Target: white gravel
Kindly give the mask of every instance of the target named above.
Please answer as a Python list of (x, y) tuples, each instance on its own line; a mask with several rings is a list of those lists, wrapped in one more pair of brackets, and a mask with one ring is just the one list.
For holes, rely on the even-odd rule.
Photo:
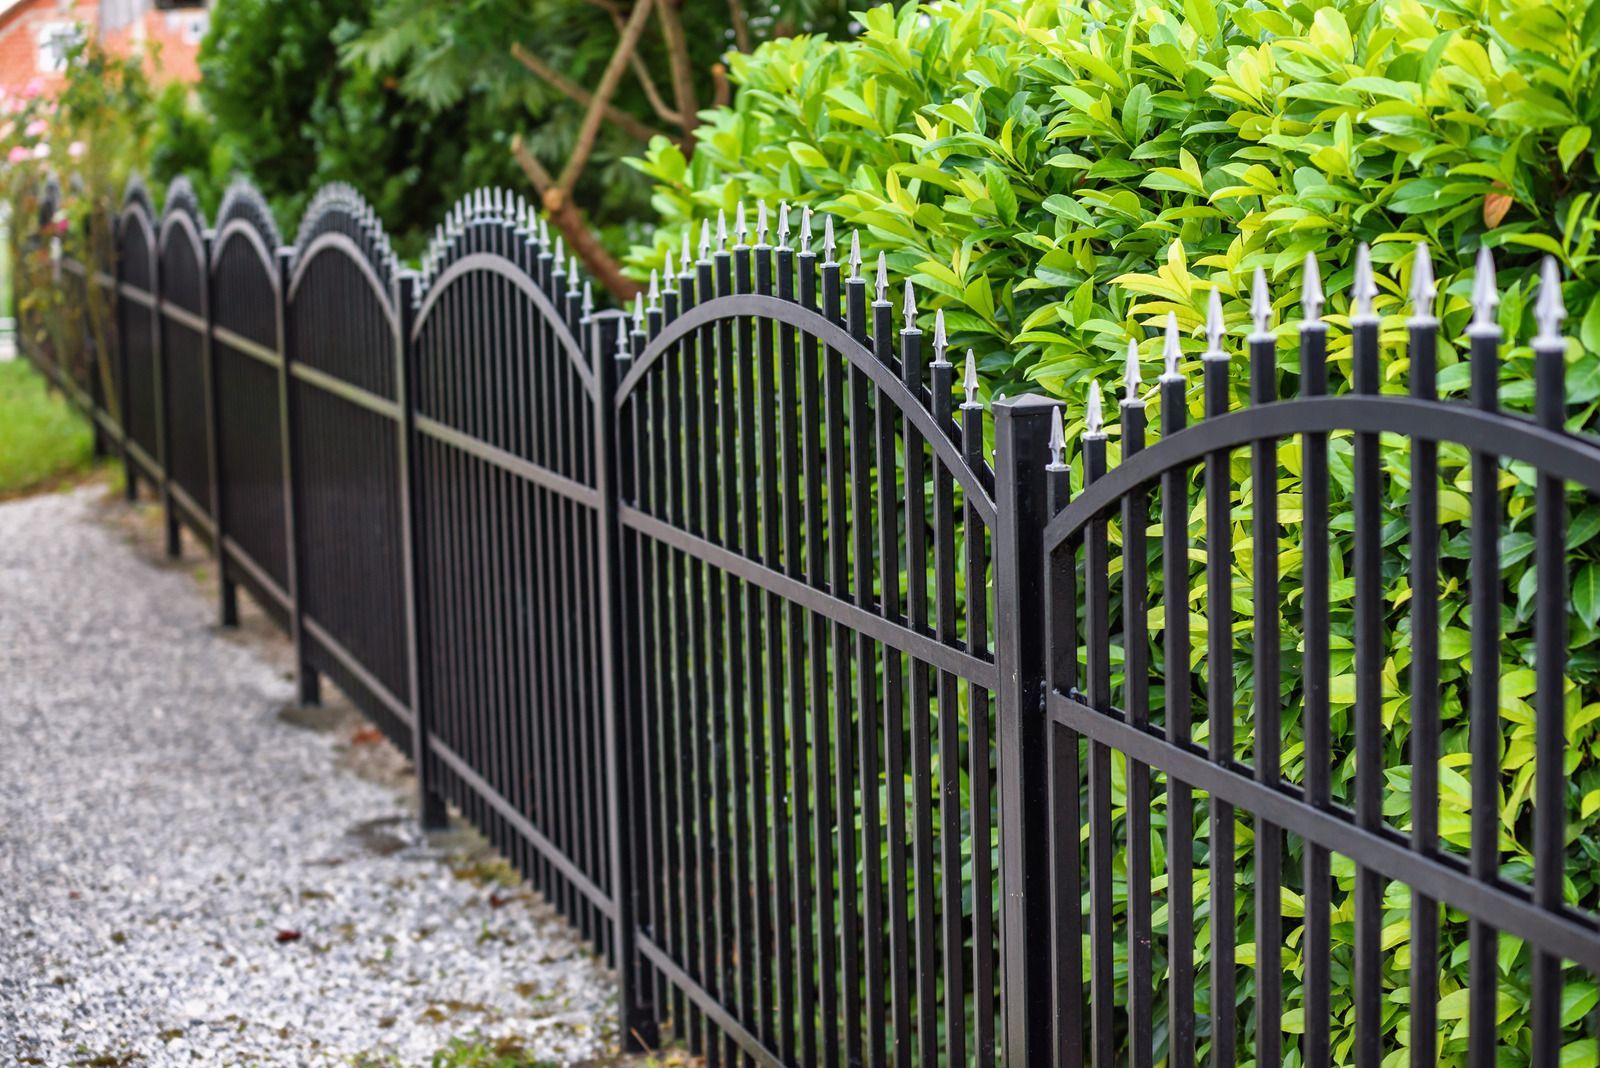
[(458, 844), (419, 840), (408, 794), (349, 771), (350, 733), (309, 731), (278, 716), (294, 692), (283, 671), (261, 648), (218, 632), (192, 556), (185, 568), (156, 566), (105, 523), (96, 489), (0, 504), (0, 1065), (279, 1065), (422, 1064), (453, 1038), (514, 1036), (533, 1059), (563, 1063), (602, 1055), (610, 1045), (614, 981), (564, 923), (523, 888), (496, 887), (463, 875)]

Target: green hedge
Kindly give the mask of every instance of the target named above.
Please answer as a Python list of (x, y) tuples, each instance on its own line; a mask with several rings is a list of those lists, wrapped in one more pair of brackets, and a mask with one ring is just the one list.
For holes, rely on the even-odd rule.
[[(1264, 267), (1279, 302), (1283, 393), (1298, 389), (1293, 339), (1302, 261), (1314, 254), (1328, 286), (1334, 378), (1349, 366), (1343, 325), (1356, 243), (1371, 242), (1380, 277), (1386, 389), (1405, 390), (1404, 321), (1412, 248), (1421, 239), (1434, 250), (1446, 338), (1458, 337), (1468, 318), (1471, 255), (1482, 243), (1497, 249), (1505, 295), (1498, 315), (1508, 338), (1501, 397), (1513, 409), (1531, 406), (1531, 304), (1537, 259), (1548, 251), (1562, 261), (1575, 341), (1569, 349), (1570, 425), (1591, 430), (1600, 393), (1600, 263), (1594, 248), (1600, 175), (1589, 138), (1600, 113), (1600, 4), (1491, 0), (1479, 6), (1427, 0), (1309, 5), (1271, 0), (1091, 0), (1083, 4), (983, 1), (878, 7), (862, 14), (859, 40), (780, 40), (732, 63), (739, 91), (733, 106), (707, 113), (692, 163), (661, 142), (636, 164), (655, 179), (661, 232), (631, 255), (636, 269), (656, 267), (681, 228), (746, 198), (806, 203), (835, 217), (919, 285), (925, 312), (942, 305), (955, 344), (977, 347), (990, 389), (1041, 388), (1064, 396), (1079, 414), (1087, 379), (1115, 382), (1129, 337), (1138, 338), (1152, 375), (1161, 347), (1151, 328), (1176, 312), (1192, 359), (1209, 289), (1219, 287), (1236, 341), (1245, 328), (1250, 274)], [(1600, 884), (1600, 508), (1578, 494), (1571, 499), (1572, 605), (1568, 708), (1568, 901), (1594, 909)], [(1511, 464), (1502, 469), (1504, 575), (1502, 846), (1507, 879), (1528, 880), (1532, 771), (1532, 472)], [(1442, 833), (1448, 849), (1466, 849), (1470, 799), (1466, 720), (1466, 454), (1442, 450), (1444, 709)], [(1409, 584), (1404, 537), (1410, 462), (1404, 443), (1386, 441), (1388, 656), (1384, 674), (1388, 819), (1409, 828)], [(1285, 774), (1300, 778), (1298, 448), (1281, 449)], [(1349, 517), (1333, 522), (1335, 795), (1351, 796)], [(1248, 759), (1252, 684), (1248, 458), (1235, 457), (1236, 624), (1242, 759)], [(1391, 1061), (1405, 1063), (1409, 894), (1396, 885), (1386, 899), (1385, 1010)], [(1464, 1061), (1465, 917), (1444, 913), (1441, 1002), (1443, 1063)], [(1528, 1062), (1528, 950), (1515, 939), (1501, 938), (1503, 1065)], [(1600, 1064), (1588, 1017), (1599, 995), (1593, 977), (1569, 975), (1564, 1066)], [(1299, 843), (1291, 842), (1287, 878), (1286, 1027), (1299, 1028)], [(1350, 866), (1335, 862), (1334, 973), (1351, 963)], [(1463, 395), (1468, 381), (1460, 349), (1441, 345), (1441, 391)], [(1246, 884), (1235, 905), (1241, 964), (1253, 963), (1253, 904)], [(1335, 516), (1350, 488), (1349, 437), (1332, 440)], [(1354, 1006), (1336, 1001), (1335, 1057), (1348, 1059)], [(1204, 580), (1196, 571), (1188, 603), (1203, 628)], [(1239, 827), (1240, 872), (1253, 870), (1249, 827)], [(1245, 360), (1235, 360), (1237, 403), (1243, 404)], [(1190, 682), (1199, 689), (1208, 666), (1197, 653)]]

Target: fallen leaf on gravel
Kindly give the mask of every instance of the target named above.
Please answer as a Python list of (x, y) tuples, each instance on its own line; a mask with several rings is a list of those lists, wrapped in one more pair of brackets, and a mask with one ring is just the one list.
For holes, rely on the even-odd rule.
[(276, 941), (281, 944), (298, 941), (302, 936), (300, 931), (296, 930), (279, 930), (276, 935)]
[(371, 744), (380, 741), (383, 737), (382, 731), (374, 727), (368, 726), (357, 729), (351, 736), (351, 743), (356, 745)]

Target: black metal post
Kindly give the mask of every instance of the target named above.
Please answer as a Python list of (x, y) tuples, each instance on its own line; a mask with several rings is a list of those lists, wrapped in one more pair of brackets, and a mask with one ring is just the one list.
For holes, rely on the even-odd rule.
[(397, 435), (397, 469), (400, 481), (402, 557), (405, 571), (405, 629), (409, 698), (412, 715), (412, 756), (417, 778), (420, 827), (429, 832), (448, 828), (448, 817), (444, 799), (434, 784), (434, 767), (430, 748), (433, 720), (432, 704), (424, 678), (424, 652), (432, 646), (425, 631), (429, 615), (422, 610), (420, 599), (427, 586), (421, 571), (426, 557), (419, 543), (417, 517), (421, 511), (421, 473), (416, 446), (414, 377), (416, 373), (416, 348), (412, 335), (416, 316), (419, 277), (408, 270), (395, 280), (396, 329), (395, 334), (396, 400), (399, 416)]
[[(619, 362), (609, 356), (601, 319), (590, 319), (588, 335), (596, 383), (594, 434), (596, 488), (600, 507), (597, 550), (600, 629), (601, 702), (608, 787), (608, 842), (612, 897), (615, 906), (614, 945), (619, 982), (620, 1030), (624, 1050), (639, 1051), (651, 1048), (656, 1042), (657, 1026), (651, 1001), (653, 984), (644, 981), (636, 948), (640, 898), (645, 889), (643, 874), (635, 870), (636, 846), (648, 832), (642, 782), (637, 781), (643, 735), (634, 729), (640, 709), (629, 707), (627, 695), (621, 540), (618, 423), (615, 401)], [(625, 329), (620, 319), (615, 329)]]
[(1005, 1063), (1013, 1065), (1040, 1063), (1049, 1056), (1050, 958), (1041, 948), (1051, 944), (1048, 906), (1048, 801), (1042, 705), (1044, 680), (1045, 574), (1042, 531), (1049, 516), (1046, 471), (1050, 430), (1058, 405), (1044, 397), (1027, 395), (994, 402), (996, 424), (995, 635), (999, 678), (998, 723), (1002, 899), (1001, 992)]
[(130, 397), (126, 339), (125, 304), (122, 295), (124, 252), (124, 232), (127, 218), (124, 214), (118, 216), (113, 228), (114, 257), (112, 267), (114, 320), (117, 343), (116, 358), (119, 362), (118, 395), (119, 421), (122, 429), (121, 458), (124, 474), (124, 498), (131, 503), (137, 499), (137, 472), (130, 446), (132, 438), (129, 415)]
[(168, 371), (165, 358), (165, 318), (162, 308), (164, 287), (159, 227), (155, 232), (155, 242), (153, 250), (151, 300), (149, 311), (151, 318), (152, 358), (156, 446), (156, 462), (159, 472), (158, 492), (165, 526), (165, 551), (168, 558), (175, 559), (182, 555), (182, 528), (174, 507), (171, 490), (171, 444), (168, 431), (166, 406), (167, 398), (166, 384)]
[(290, 634), (296, 666), (297, 700), (303, 707), (321, 704), (320, 676), (308, 660), (305, 647), (304, 609), (300, 583), (303, 559), (303, 548), (299, 533), (297, 416), (293, 378), (293, 346), (289, 332), (290, 312), (289, 290), (294, 260), (294, 249), (285, 247), (277, 250), (278, 290), (277, 326), (281, 352), (279, 372), (279, 426), (281, 439), (287, 552)]
[(229, 578), (224, 513), (225, 488), (221, 463), (221, 439), (218, 413), (220, 405), (212, 315), (214, 230), (207, 230), (202, 234), (201, 293), (201, 315), (205, 325), (202, 341), (201, 360), (204, 378), (204, 411), (209, 480), (210, 509), (213, 522), (213, 549), (216, 561), (219, 599), (219, 624), (227, 628), (238, 624), (237, 585)]

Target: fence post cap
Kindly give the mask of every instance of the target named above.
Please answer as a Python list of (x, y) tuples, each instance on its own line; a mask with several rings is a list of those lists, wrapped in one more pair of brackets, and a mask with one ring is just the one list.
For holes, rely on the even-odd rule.
[(998, 411), (1010, 412), (1019, 415), (1043, 414), (1047, 410), (1057, 408), (1063, 404), (1060, 400), (1040, 394), (1028, 393), (1002, 397), (993, 401), (992, 407)]

